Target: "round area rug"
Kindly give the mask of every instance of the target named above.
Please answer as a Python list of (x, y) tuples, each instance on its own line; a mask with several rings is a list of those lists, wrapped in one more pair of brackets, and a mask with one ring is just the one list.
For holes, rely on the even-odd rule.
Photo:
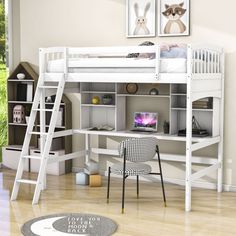
[(108, 236), (113, 234), (117, 229), (118, 225), (112, 220), (108, 218), (102, 216), (90, 214), (76, 213), (75, 214), (71, 213), (72, 214), (57, 214), (44, 216), (33, 219), (27, 222), (22, 226), (21, 231), (24, 236), (65, 236), (69, 235), (69, 236), (73, 235), (96, 236)]

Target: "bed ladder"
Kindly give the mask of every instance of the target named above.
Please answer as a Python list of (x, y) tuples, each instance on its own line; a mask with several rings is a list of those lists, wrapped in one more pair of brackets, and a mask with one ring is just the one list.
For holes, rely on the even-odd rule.
[[(46, 184), (46, 172), (47, 162), (49, 158), (49, 153), (56, 125), (57, 118), (64, 89), (65, 85), (65, 76), (59, 81), (57, 81), (55, 86), (45, 84), (43, 75), (40, 75), (38, 82), (32, 107), (28, 125), (25, 136), (21, 154), (15, 179), (11, 197), (12, 201), (16, 200), (18, 195), (20, 184), (26, 184), (35, 185), (35, 189), (32, 204), (37, 204), (39, 200), (41, 190), (43, 190)], [(40, 166), (37, 178), (37, 180), (23, 179), (24, 163), (30, 159), (35, 159), (40, 160)], [(40, 156), (35, 156), (29, 155), (29, 148), (30, 142), (32, 135), (36, 135), (40, 136), (41, 144)], [(45, 93), (47, 89), (52, 89), (56, 90), (55, 102), (52, 109), (45, 109)], [(33, 130), (38, 111), (40, 114), (40, 132), (36, 132)], [(46, 112), (52, 112), (51, 118), (48, 130), (46, 133), (45, 122), (45, 118)]]

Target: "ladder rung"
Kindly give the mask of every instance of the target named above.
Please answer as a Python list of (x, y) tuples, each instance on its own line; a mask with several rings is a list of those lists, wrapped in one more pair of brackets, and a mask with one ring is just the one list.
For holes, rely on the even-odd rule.
[(42, 111), (49, 112), (53, 112), (53, 109), (44, 109), (36, 108), (38, 109), (33, 109), (33, 111)]
[(34, 159), (41, 160), (41, 156), (37, 156), (27, 155), (28, 156), (23, 156), (23, 158), (28, 159)]
[(34, 180), (24, 179), (19, 179), (15, 181), (18, 183), (22, 183), (36, 185), (37, 183), (38, 182)]
[(58, 89), (58, 86), (38, 86), (39, 88), (46, 89)]
[(29, 132), (29, 134), (40, 135), (44, 135), (45, 136), (49, 133), (38, 132), (32, 131), (34, 132)]

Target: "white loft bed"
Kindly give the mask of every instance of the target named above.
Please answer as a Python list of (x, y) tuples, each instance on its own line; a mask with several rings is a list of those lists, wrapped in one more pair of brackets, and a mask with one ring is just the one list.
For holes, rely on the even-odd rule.
[[(170, 134), (168, 135), (162, 133), (150, 134), (161, 140), (186, 142), (186, 156), (174, 155), (162, 155), (162, 160), (186, 162), (186, 175), (185, 184), (186, 188), (185, 201), (185, 207), (186, 211), (191, 211), (191, 186), (193, 181), (200, 178), (214, 170), (218, 170), (217, 191), (222, 192), (223, 135), (224, 91), (224, 54), (222, 49), (217, 47), (206, 45), (186, 45), (186, 58), (161, 58), (161, 48), (159, 44), (154, 46), (121, 47), (67, 48), (50, 48), (40, 49), (40, 79), (49, 86), (53, 82), (65, 81), (65, 87), (64, 92), (80, 92), (82, 96), (81, 113), (81, 125), (80, 129), (76, 129), (54, 133), (53, 138), (57, 137), (76, 134), (85, 134), (86, 144), (86, 150), (72, 154), (68, 154), (62, 157), (55, 159), (49, 157), (48, 163), (75, 158), (79, 156), (86, 155), (87, 161), (91, 152), (99, 154), (116, 155), (117, 151), (90, 147), (90, 136), (94, 134), (99, 135), (125, 137), (141, 137), (146, 135), (133, 133), (126, 130), (125, 112), (119, 112), (124, 110), (126, 98), (132, 95), (126, 94), (122, 91), (122, 85), (126, 83), (153, 84), (162, 84), (168, 86), (169, 93), (165, 95), (159, 95), (156, 97), (163, 97), (169, 99), (169, 108)], [(192, 138), (192, 115), (197, 112), (202, 112), (192, 109), (192, 102), (207, 97), (213, 97), (213, 108), (202, 116), (203, 121), (206, 116), (210, 127), (210, 136), (205, 138)], [(101, 111), (97, 114), (98, 105), (96, 108), (87, 101), (91, 94), (103, 94), (111, 93), (114, 97), (115, 103), (110, 106), (101, 106)], [(218, 144), (218, 154), (217, 158), (195, 157), (191, 153), (195, 151), (214, 144)], [(114, 126), (115, 130), (107, 132), (101, 131), (89, 131), (88, 128), (92, 125), (97, 125), (100, 123), (98, 114), (106, 113), (106, 123)], [(186, 108), (176, 112), (176, 108), (172, 107), (178, 96), (186, 96)], [(207, 167), (197, 172), (192, 173), (192, 163), (207, 165)], [(183, 124), (187, 128), (186, 137), (178, 137), (176, 134), (179, 128), (183, 128)], [(140, 58), (129, 58), (125, 57), (130, 53), (138, 53), (142, 55)], [(184, 94), (178, 94), (178, 87), (184, 88)], [(40, 107), (45, 107), (44, 99), (40, 99)], [(98, 120), (98, 121), (93, 118), (91, 114), (91, 108)], [(46, 130), (42, 122), (40, 133)], [(40, 145), (43, 153), (43, 147), (47, 145), (46, 141)], [(33, 200), (36, 204), (40, 195)], [(138, 94), (132, 96), (149, 96), (142, 94)], [(12, 199), (16, 199), (15, 192)], [(43, 116), (42, 111), (40, 111), (41, 118)], [(174, 121), (179, 119), (178, 123)], [(97, 86), (97, 90), (93, 86)], [(184, 116), (182, 112), (184, 109)]]

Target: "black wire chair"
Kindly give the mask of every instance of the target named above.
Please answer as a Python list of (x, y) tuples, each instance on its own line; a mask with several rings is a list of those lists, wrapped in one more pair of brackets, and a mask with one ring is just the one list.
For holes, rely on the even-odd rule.
[[(122, 213), (124, 213), (125, 186), (125, 181), (128, 176), (137, 176), (137, 199), (139, 196), (139, 175), (160, 175), (164, 204), (166, 207), (166, 201), (164, 185), (163, 178), (161, 163), (160, 157), (159, 148), (157, 144), (157, 139), (152, 137), (144, 138), (137, 138), (127, 139), (121, 142), (118, 149), (120, 158), (123, 158), (123, 163), (115, 164), (108, 168), (108, 175), (107, 198), (107, 203), (109, 203), (110, 189), (110, 177), (111, 173), (123, 176), (122, 197)], [(159, 168), (159, 173), (153, 173), (150, 165), (144, 163), (144, 162), (151, 161), (157, 153), (158, 164)]]

